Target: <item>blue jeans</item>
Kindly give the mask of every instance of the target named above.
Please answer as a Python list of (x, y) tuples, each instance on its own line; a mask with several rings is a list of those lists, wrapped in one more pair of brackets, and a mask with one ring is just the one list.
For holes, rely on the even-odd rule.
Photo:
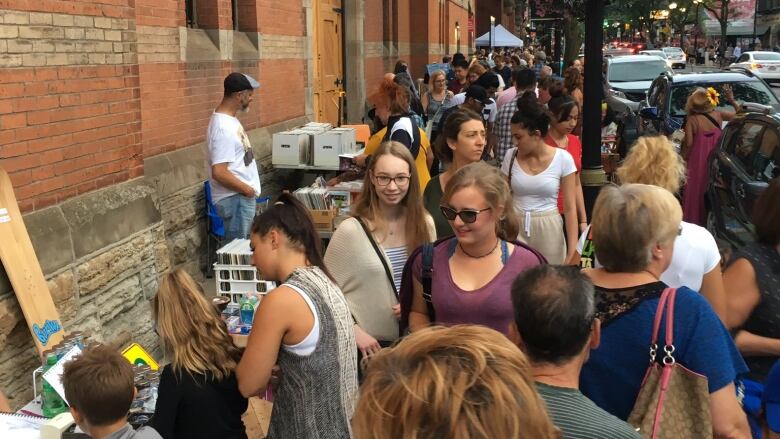
[(255, 199), (244, 196), (240, 194), (236, 194), (219, 200), (216, 204), (218, 213), (224, 222), (225, 234), (225, 242), (229, 242), (237, 238), (244, 239), (248, 239), (250, 234), (252, 223), (255, 215), (256, 205)]

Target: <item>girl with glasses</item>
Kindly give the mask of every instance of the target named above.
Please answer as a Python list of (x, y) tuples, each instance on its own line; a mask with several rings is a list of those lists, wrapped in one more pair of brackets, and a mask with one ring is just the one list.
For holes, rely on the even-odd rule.
[(443, 130), (436, 143), (437, 155), (442, 162), (447, 165), (446, 171), (431, 178), (423, 194), (423, 204), (432, 217), (436, 227), (436, 237), (440, 238), (452, 235), (453, 231), (451, 226), (441, 212), (440, 207), (443, 194), (452, 176), (463, 166), (480, 161), (482, 155), (487, 143), (486, 133), (482, 116), (470, 109), (460, 108), (451, 113), (444, 122)]
[(466, 324), (479, 324), (507, 334), (513, 315), (510, 293), (511, 283), (519, 274), (529, 268), (545, 262), (541, 255), (515, 241), (519, 225), (506, 179), (493, 167), (483, 162), (476, 162), (459, 169), (452, 177), (441, 201), (440, 209), (456, 235), (439, 241), (431, 249), (432, 258), (423, 262), (424, 249), (413, 254), (406, 268), (402, 290), (402, 328), (408, 322), (409, 330), (415, 331), (434, 323), (447, 325)]
[(434, 235), (433, 221), (422, 206), (418, 177), (413, 158), (406, 147), (398, 142), (386, 142), (375, 152), (366, 174), (362, 194), (353, 208), (353, 215), (339, 225), (328, 246), (325, 256), (325, 264), (344, 293), (355, 321), (354, 328), (358, 350), (363, 357), (374, 354), (397, 339), (399, 335), (398, 320), (400, 312), (397, 296), (400, 285), (401, 275), (409, 253), (419, 246), (432, 240)]
[[(576, 263), (576, 245), (578, 237), (576, 199), (576, 168), (574, 160), (568, 151), (545, 144), (551, 122), (551, 115), (537, 102), (534, 93), (528, 93), (518, 100), (518, 110), (511, 118), (512, 141), (515, 147), (507, 151), (500, 169), (506, 175), (511, 185), (515, 207), (519, 210), (521, 221), (521, 230), (517, 239), (540, 251), (551, 264)], [(558, 195), (563, 192), (563, 219), (558, 209)]]

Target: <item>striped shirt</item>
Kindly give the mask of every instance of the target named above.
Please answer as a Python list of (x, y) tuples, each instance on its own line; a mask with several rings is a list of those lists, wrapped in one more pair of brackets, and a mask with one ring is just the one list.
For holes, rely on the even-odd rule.
[(407, 260), (407, 250), (405, 246), (401, 246), (399, 247), (385, 248), (384, 251), (391, 264), (393, 279), (397, 291), (400, 291), (401, 282), (404, 266)]
[(625, 422), (601, 409), (577, 389), (552, 386), (536, 381), (536, 388), (545, 402), (550, 416), (555, 426), (564, 432), (564, 439), (641, 439), (642, 437), (635, 429)]

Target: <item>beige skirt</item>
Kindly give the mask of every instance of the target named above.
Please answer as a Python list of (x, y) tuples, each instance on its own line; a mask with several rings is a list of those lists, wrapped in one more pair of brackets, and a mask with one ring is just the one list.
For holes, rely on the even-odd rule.
[(566, 253), (566, 244), (565, 237), (563, 233), (563, 220), (557, 209), (548, 211), (534, 212), (519, 211), (520, 217), (520, 231), (517, 239), (521, 242), (530, 246), (544, 255), (549, 264), (564, 264)]

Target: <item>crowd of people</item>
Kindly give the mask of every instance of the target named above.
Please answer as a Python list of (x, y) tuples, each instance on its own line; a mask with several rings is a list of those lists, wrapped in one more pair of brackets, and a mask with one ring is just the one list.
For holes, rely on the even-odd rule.
[[(453, 56), (450, 71), (432, 71), (426, 88), (412, 81), (406, 63), (400, 61), (369, 99), (374, 106), (375, 132), (356, 164), (362, 170), (363, 188), (350, 217), (339, 225), (325, 250), (304, 205), (285, 192), (253, 220), (249, 229), (254, 266), (278, 286), (261, 300), (245, 350), (236, 348), (217, 313), (190, 276), (178, 269), (164, 276), (151, 311), (168, 363), (162, 371), (156, 413), (149, 427), (132, 433), (123, 418), (133, 397), (132, 380), (114, 351), (93, 346), (66, 367), (63, 382), (77, 423), (96, 438), (247, 438), (241, 418), (249, 399), (275, 384), (269, 438), (641, 438), (663, 431), (683, 437), (747, 438), (763, 430), (768, 435), (780, 433), (780, 408), (772, 400), (755, 413), (742, 406), (746, 387), (767, 382), (765, 397), (780, 390), (768, 384), (780, 381), (780, 179), (775, 179), (755, 204), (756, 243), (737, 251), (724, 267), (716, 242), (689, 209), (699, 189), (679, 192), (702, 172), (696, 155), (705, 153), (720, 117), (694, 92), (690, 99), (687, 139), (681, 156), (666, 137), (640, 137), (616, 173), (621, 185), (604, 186), (589, 219), (585, 209), (581, 181), (582, 61), (568, 68), (560, 79), (544, 63), (544, 53), (494, 53), (484, 59)], [(668, 386), (679, 390), (681, 380), (698, 384), (682, 390), (683, 401), (669, 396), (660, 415), (645, 399), (653, 369), (680, 376)], [(238, 80), (239, 86), (224, 89), (233, 114), (251, 101), (252, 83)], [(248, 194), (253, 185), (233, 183), (220, 169), (213, 178)], [(82, 392), (88, 378), (110, 383), (99, 391)], [(247, 162), (239, 139), (230, 162)]]

